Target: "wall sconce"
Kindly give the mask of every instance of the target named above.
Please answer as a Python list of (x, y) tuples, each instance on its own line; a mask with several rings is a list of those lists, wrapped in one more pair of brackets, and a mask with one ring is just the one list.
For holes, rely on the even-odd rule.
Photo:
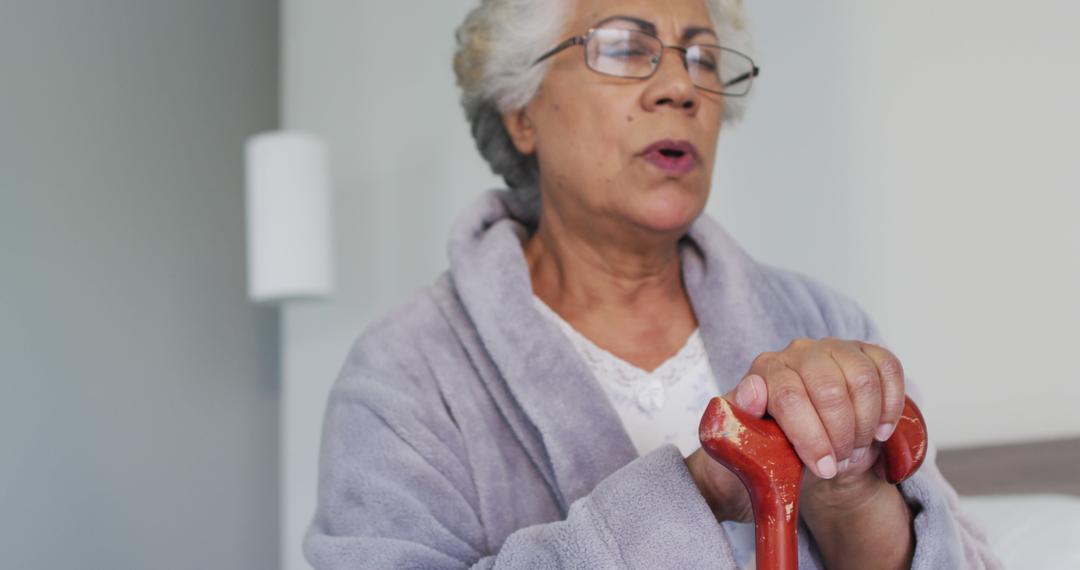
[(248, 297), (255, 303), (277, 303), (298, 299), (326, 299), (333, 291), (331, 206), (331, 186), (327, 145), (317, 137), (303, 132), (264, 132), (249, 138), (246, 144), (246, 201)]

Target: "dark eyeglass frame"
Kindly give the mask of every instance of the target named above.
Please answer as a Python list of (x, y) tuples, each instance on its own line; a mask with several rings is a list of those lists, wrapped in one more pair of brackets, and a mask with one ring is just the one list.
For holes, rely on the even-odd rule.
[[(642, 34), (656, 40), (661, 47), (659, 56), (653, 66), (652, 71), (648, 76), (632, 77), (612, 74), (600, 71), (589, 65), (587, 49), (583, 51), (586, 67), (596, 73), (607, 76), (623, 78), (647, 79), (655, 75), (662, 61), (663, 55), (666, 49), (672, 49), (681, 53), (681, 58), (685, 69), (689, 70), (689, 64), (687, 60), (689, 49), (696, 47), (702, 47), (713, 48), (732, 53), (742, 57), (749, 61), (752, 67), (751, 71), (742, 74), (723, 84), (725, 88), (758, 77), (761, 70), (749, 56), (733, 49), (718, 45), (710, 44), (693, 44), (687, 47), (666, 45), (658, 36), (641, 30), (625, 29), (628, 31)], [(586, 34), (569, 38), (535, 60), (532, 65), (536, 65), (571, 47), (580, 45), (585, 47), (598, 30), (620, 30), (624, 28), (590, 28)], [(743, 97), (749, 93), (750, 87), (743, 93), (729, 93), (701, 86), (694, 82), (696, 88), (728, 97)]]

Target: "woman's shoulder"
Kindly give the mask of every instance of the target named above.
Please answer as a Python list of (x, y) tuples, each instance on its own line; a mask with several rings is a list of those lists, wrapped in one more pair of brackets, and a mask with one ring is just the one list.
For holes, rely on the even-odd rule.
[(773, 292), (794, 312), (806, 320), (814, 322), (821, 327), (819, 336), (829, 336), (873, 342), (869, 339), (877, 334), (873, 323), (864, 309), (853, 297), (804, 272), (759, 262), (758, 267)]
[(873, 324), (861, 306), (850, 296), (803, 272), (763, 262), (749, 252), (715, 219), (705, 215), (691, 229), (691, 237), (697, 242), (707, 258), (711, 258), (720, 265), (730, 267), (729, 271), (719, 272), (718, 280), (708, 286), (724, 287), (724, 275), (730, 274), (739, 293), (757, 296), (765, 311), (775, 318), (793, 325), (786, 332), (813, 338), (828, 336), (861, 340), (874, 334)]
[(445, 275), (434, 283), (418, 291), (365, 326), (350, 346), (334, 389), (341, 390), (372, 384), (402, 390), (428, 392), (435, 387), (430, 360), (433, 351), (445, 352), (444, 348), (457, 342), (455, 329), (447, 312), (447, 301), (456, 297)]

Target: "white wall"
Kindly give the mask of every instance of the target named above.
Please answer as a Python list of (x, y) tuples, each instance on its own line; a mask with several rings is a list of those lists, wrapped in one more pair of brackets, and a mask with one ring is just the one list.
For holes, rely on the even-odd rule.
[(931, 426), (946, 444), (1080, 434), (1080, 374), (1070, 362), (1080, 340), (1080, 159), (1080, 111), (1075, 100), (1080, 88), (1080, 39), (1074, 24), (1080, 20), (1080, 4), (1058, 0), (1017, 2), (964, 0), (945, 3), (923, 0), (900, 3), (851, 3), (852, 73), (852, 125), (849, 161), (857, 197), (858, 231), (862, 244), (859, 265), (868, 280), (859, 293), (926, 389)]
[[(709, 208), (751, 252), (764, 261), (806, 272), (856, 298), (869, 310), (925, 395), (932, 433), (941, 444), (954, 445), (1080, 433), (1071, 405), (1080, 397), (1080, 380), (1062, 357), (1077, 340), (1080, 236), (1075, 223), (1080, 161), (1073, 159), (1079, 114), (1068, 99), (1080, 86), (1074, 67), (1080, 47), (1068, 28), (1080, 15), (1080, 6), (1049, 0), (1027, 2), (1022, 16), (1012, 3), (963, 0), (945, 5), (924, 0), (891, 5), (832, 0), (817, 3), (751, 2), (763, 72), (746, 123), (722, 132), (716, 189)], [(288, 308), (284, 317), (284, 568), (303, 568), (298, 545), (314, 508), (317, 448), (326, 395), (350, 344), (364, 324), (432, 280), (445, 266), (445, 236), (455, 213), (482, 189), (498, 184), (476, 154), (458, 105), (451, 67), (452, 32), (474, 0), (415, 3), (286, 1), (284, 17), (284, 125), (327, 136), (336, 155), (339, 293), (333, 302)]]
[(945, 3), (922, 0), (899, 3), (830, 2), (808, 6), (793, 2), (751, 4), (764, 70), (750, 117), (737, 131), (722, 136), (718, 216), (758, 258), (804, 271), (853, 296), (865, 306), (926, 396), (926, 413), (936, 440), (946, 446), (1080, 434), (1080, 422), (1072, 407), (1080, 398), (1080, 376), (1060, 361), (1080, 342), (1080, 223), (1080, 162), (1077, 158), (1080, 117), (1074, 94), (1080, 91), (1080, 39), (1071, 26), (1080, 15), (1080, 5), (1054, 0), (1014, 3), (967, 0)]

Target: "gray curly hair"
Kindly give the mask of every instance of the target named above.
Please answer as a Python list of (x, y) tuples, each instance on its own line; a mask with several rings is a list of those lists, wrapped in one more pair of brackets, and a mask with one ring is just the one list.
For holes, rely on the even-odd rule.
[[(539, 171), (535, 156), (518, 153), (502, 122), (501, 114), (524, 108), (536, 94), (549, 64), (531, 65), (538, 57), (560, 41), (570, 3), (566, 0), (481, 0), (481, 4), (470, 12), (456, 32), (457, 44), (454, 66), (458, 84), (462, 90), (462, 103), (479, 151), (495, 173), (504, 179), (516, 199), (533, 220), (539, 212)], [(721, 44), (745, 53), (751, 53), (750, 38), (742, 0), (704, 0)], [(725, 102), (725, 122), (736, 121), (744, 114), (744, 98), (728, 98)]]

